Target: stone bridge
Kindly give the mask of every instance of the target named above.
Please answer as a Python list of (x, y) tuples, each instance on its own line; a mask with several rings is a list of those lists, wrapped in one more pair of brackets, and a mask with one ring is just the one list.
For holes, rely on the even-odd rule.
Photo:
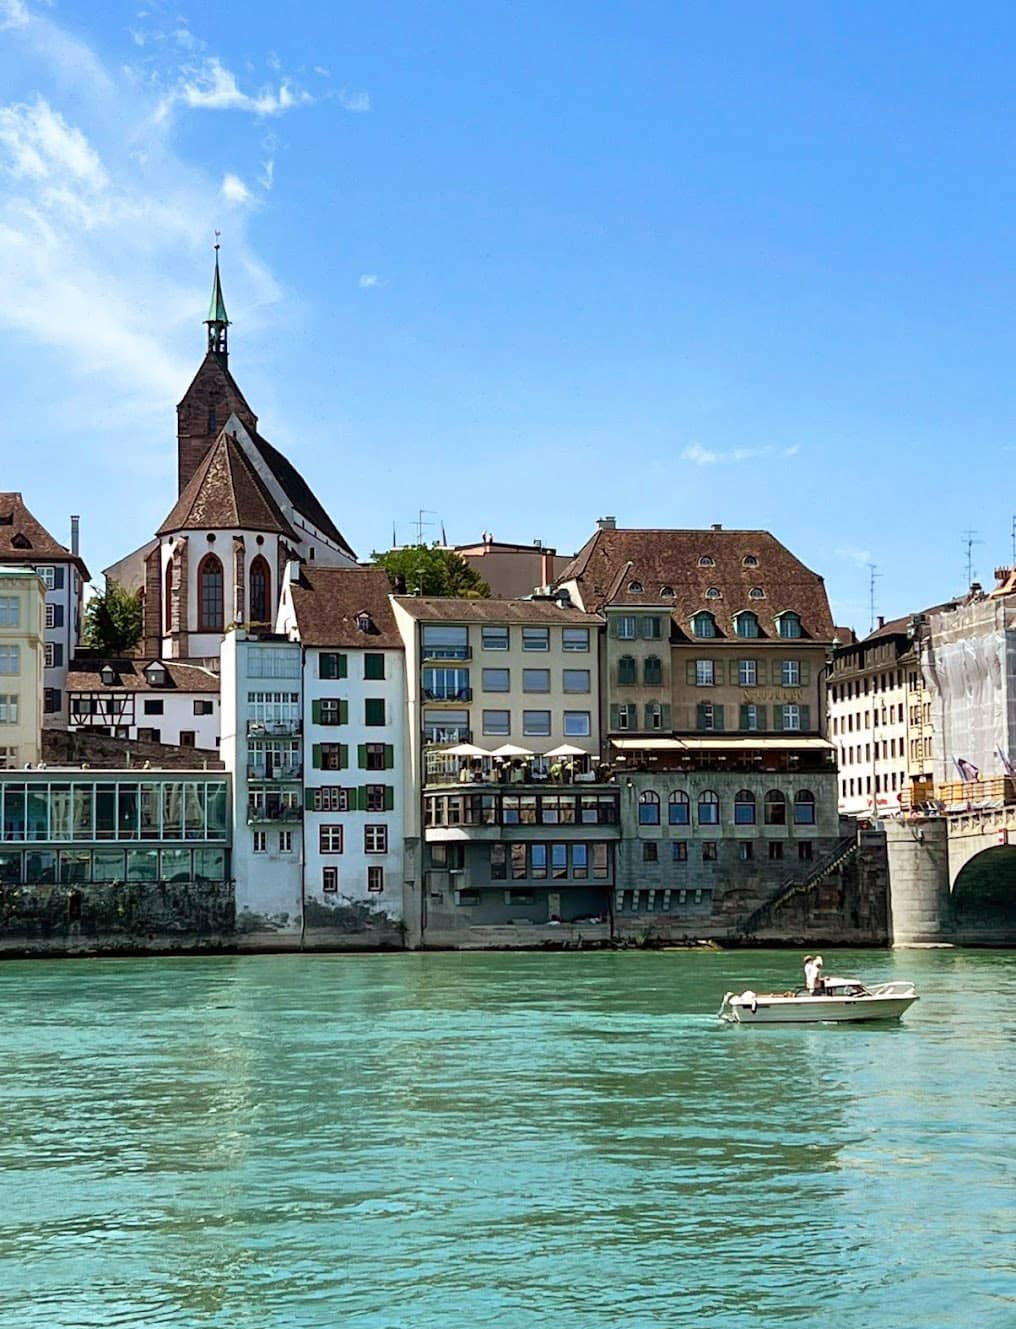
[(890, 884), (891, 928), (894, 945), (962, 944), (1016, 946), (1016, 804), (975, 811), (886, 823)]

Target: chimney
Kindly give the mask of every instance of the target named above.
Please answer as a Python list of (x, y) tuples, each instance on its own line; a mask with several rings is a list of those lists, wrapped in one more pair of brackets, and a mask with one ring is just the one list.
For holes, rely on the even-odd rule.
[(609, 530), (616, 530), (616, 517), (612, 516), (605, 516), (597, 519), (597, 528), (602, 531)]
[(884, 615), (879, 614), (878, 617), (878, 628), (881, 629), (885, 626), (885, 619)]
[(718, 523), (713, 523), (710, 528), (713, 531), (720, 531), (723, 529), (722, 524)]
[(541, 550), (540, 554), (541, 578), (541, 585), (551, 586), (554, 580), (553, 557), (553, 550)]
[(79, 556), (79, 529), (80, 519), (79, 515), (71, 515), (70, 519), (71, 529), (71, 534), (70, 547), (72, 555)]

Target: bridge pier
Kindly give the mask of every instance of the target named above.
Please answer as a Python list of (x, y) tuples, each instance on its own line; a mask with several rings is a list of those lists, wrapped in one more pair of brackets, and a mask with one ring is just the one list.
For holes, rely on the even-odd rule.
[(945, 818), (932, 818), (925, 820), (886, 821), (885, 825), (889, 872), (890, 898), (890, 933), (893, 947), (951, 944), (953, 938), (953, 922), (950, 886), (948, 828)]

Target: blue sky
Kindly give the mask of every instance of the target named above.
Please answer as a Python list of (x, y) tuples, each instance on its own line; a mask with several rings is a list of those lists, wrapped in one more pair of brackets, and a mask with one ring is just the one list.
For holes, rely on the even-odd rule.
[(430, 2), (189, 4), (0, 0), (0, 487), (17, 489), (56, 534), (78, 510), (93, 573), (148, 538), (175, 500), (175, 407), (202, 355), (213, 229), (221, 229), (233, 369), (270, 439), (296, 460), (360, 556), (411, 534), (417, 508), (437, 510), (453, 543), (493, 534), (575, 550), (605, 512), (627, 526), (766, 526), (827, 579), (837, 621), (868, 628), (868, 562), (878, 564), (877, 611), (891, 617), (956, 594), (964, 584), (963, 530), (978, 531), (973, 565), (983, 581), (1010, 556), (1015, 495), (1001, 481), (1016, 457), (1014, 169), (1016, 7), (1001, 4), (769, 3)]

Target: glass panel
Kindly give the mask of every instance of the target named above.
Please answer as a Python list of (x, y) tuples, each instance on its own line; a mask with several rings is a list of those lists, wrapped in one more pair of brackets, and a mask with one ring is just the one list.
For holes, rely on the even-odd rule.
[(48, 786), (29, 784), (27, 788), (27, 813), (28, 831), (27, 838), (33, 840), (49, 840), (48, 793)]
[(227, 785), (223, 782), (216, 782), (206, 785), (207, 815), (207, 838), (212, 839), (227, 839)]
[(21, 853), (10, 851), (0, 852), (0, 885), (11, 885), (18, 884), (21, 879)]
[(30, 884), (55, 884), (57, 875), (57, 855), (55, 851), (49, 850), (27, 852), (25, 856), (25, 879)]
[(120, 849), (98, 848), (93, 851), (92, 880), (96, 882), (103, 882), (120, 881), (124, 879), (124, 851)]
[(226, 851), (221, 848), (212, 848), (204, 847), (194, 849), (194, 881), (220, 881), (225, 880), (226, 872)]
[(543, 879), (547, 877), (547, 846), (543, 844), (533, 844), (530, 846), (531, 876), (535, 879)]
[(593, 854), (593, 870), (592, 874), (594, 878), (603, 878), (607, 877), (609, 868), (608, 847), (606, 844), (595, 844), (592, 846)]
[(117, 837), (123, 839), (138, 839), (138, 786), (134, 784), (121, 784), (118, 789), (117, 824)]
[(184, 812), (184, 838), (189, 839), (203, 839), (205, 835), (205, 823), (204, 806), (205, 784), (189, 782), (183, 786)]
[(183, 784), (166, 784), (162, 790), (163, 824), (162, 839), (178, 839), (183, 837), (184, 788)]
[(140, 785), (140, 839), (156, 839), (161, 838), (160, 822), (160, 805), (159, 788), (156, 784), (147, 783)]
[(513, 879), (523, 879), (527, 876), (526, 855), (526, 845), (522, 843), (512, 843), (511, 848), (511, 875)]
[(160, 879), (164, 881), (188, 881), (192, 879), (191, 866), (191, 850), (184, 848), (174, 848), (161, 850), (161, 868)]
[(95, 834), (97, 839), (103, 839), (114, 838), (116, 830), (116, 785), (103, 783), (95, 786)]
[(127, 881), (158, 881), (158, 850), (153, 849), (135, 849), (127, 851)]
[(75, 884), (88, 882), (90, 875), (91, 855), (89, 851), (64, 850), (60, 854), (60, 882), (66, 884)]

